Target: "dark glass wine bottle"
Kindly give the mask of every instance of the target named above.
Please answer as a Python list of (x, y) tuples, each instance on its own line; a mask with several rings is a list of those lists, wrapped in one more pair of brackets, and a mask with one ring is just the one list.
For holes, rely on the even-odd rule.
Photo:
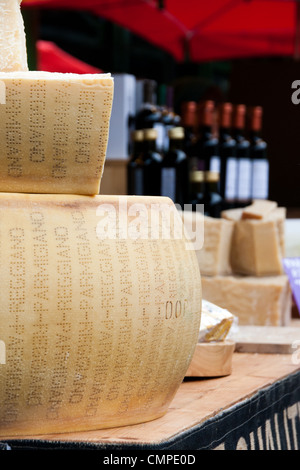
[(195, 145), (196, 137), (196, 119), (197, 103), (194, 101), (186, 101), (181, 104), (181, 122), (184, 129), (184, 150), (187, 155), (189, 161), (193, 153), (193, 146)]
[(189, 191), (189, 169), (187, 156), (184, 150), (184, 129), (181, 127), (174, 127), (169, 130), (169, 148), (163, 158), (161, 166), (161, 196), (166, 196), (171, 198), (173, 202), (179, 205), (183, 208), (188, 201)]
[(220, 164), (220, 193), (223, 200), (224, 208), (231, 208), (235, 205), (237, 190), (237, 169), (236, 146), (236, 142), (231, 135), (232, 115), (232, 103), (224, 103), (220, 106), (219, 125), (219, 142)]
[(251, 203), (252, 166), (250, 155), (250, 142), (245, 136), (245, 131), (246, 105), (240, 104), (235, 106), (233, 117), (233, 136), (236, 142), (237, 172), (237, 184), (236, 207), (243, 207)]
[(144, 195), (159, 196), (161, 187), (161, 166), (162, 158), (161, 154), (157, 150), (157, 130), (153, 128), (148, 129), (144, 129), (144, 139), (143, 162), (143, 169)]
[(261, 106), (256, 106), (251, 109), (250, 116), (250, 154), (252, 162), (252, 199), (268, 199), (269, 195), (269, 162), (267, 154), (267, 144), (263, 139), (261, 135), (262, 129), (262, 124), (263, 110)]
[(144, 195), (144, 178), (143, 174), (144, 170), (144, 160), (143, 156), (144, 148), (144, 134), (143, 130), (137, 130), (132, 132), (131, 137), (131, 143), (132, 151), (127, 167), (127, 193), (130, 195)]
[(199, 103), (197, 112), (198, 132), (195, 152), (198, 160), (197, 169), (204, 171), (209, 171), (213, 168), (218, 169), (218, 164), (216, 161), (218, 158), (218, 140), (213, 130), (215, 115), (215, 105), (213, 101), (209, 100)]

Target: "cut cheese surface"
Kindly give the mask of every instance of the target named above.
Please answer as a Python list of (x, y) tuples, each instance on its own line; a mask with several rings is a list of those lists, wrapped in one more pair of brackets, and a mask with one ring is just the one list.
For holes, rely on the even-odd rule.
[(24, 71), (28, 70), (27, 59), (26, 40), (23, 20), (20, 7), (21, 0), (0, 0), (0, 71), (5, 72), (20, 71)]
[(227, 336), (229, 332), (234, 321), (234, 317), (229, 311), (203, 299), (202, 302), (202, 306), (200, 328), (198, 341), (200, 342), (223, 341)]
[(223, 212), (221, 217), (234, 222), (231, 253), (231, 264), (233, 272), (239, 274), (258, 276), (266, 276), (279, 275), (283, 273), (282, 260), (285, 248), (285, 234), (284, 229), (286, 212), (285, 208), (279, 208), (275, 209), (262, 219), (241, 219), (242, 209), (231, 209)]
[(202, 213), (187, 211), (180, 211), (187, 233), (194, 242), (195, 249), (197, 256), (201, 273), (207, 275), (229, 274), (232, 272), (230, 264), (230, 257), (231, 247), (234, 225), (233, 221), (222, 218), (215, 218), (203, 215)]
[[(0, 365), (0, 436), (63, 432), (118, 426), (151, 420), (165, 413), (189, 366), (198, 338), (201, 308), (201, 279), (196, 255), (186, 238), (166, 236), (168, 217), (157, 218), (175, 206), (168, 198), (96, 196), (5, 194), (0, 196), (0, 270), (1, 295), (0, 304), (0, 340), (6, 349), (6, 363)], [(164, 236), (147, 237), (149, 230), (139, 231), (145, 236), (137, 236), (137, 228), (148, 216), (161, 230)]]
[(26, 72), (0, 73), (0, 94), (2, 98), (0, 106), (0, 192), (45, 193), (63, 193), (93, 195), (99, 193), (106, 153), (113, 94), (113, 79), (110, 74), (68, 74), (30, 71)]
[(239, 325), (287, 326), (290, 323), (292, 299), (290, 286), (286, 275), (281, 276), (263, 277), (261, 278), (249, 276), (222, 276), (210, 277), (202, 276), (203, 298), (219, 306), (228, 310), (237, 317)]

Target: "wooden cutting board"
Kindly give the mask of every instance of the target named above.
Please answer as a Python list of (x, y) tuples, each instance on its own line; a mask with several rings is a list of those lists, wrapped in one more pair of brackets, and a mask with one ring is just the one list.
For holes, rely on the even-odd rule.
[(300, 349), (300, 328), (292, 326), (281, 327), (273, 326), (239, 326), (237, 331), (232, 337), (236, 344), (235, 352), (254, 353), (293, 354), (298, 349)]
[(225, 376), (231, 374), (232, 368), (232, 358), (235, 347), (235, 343), (231, 340), (225, 340), (221, 341), (208, 343), (197, 343), (194, 355), (185, 377), (214, 377)]

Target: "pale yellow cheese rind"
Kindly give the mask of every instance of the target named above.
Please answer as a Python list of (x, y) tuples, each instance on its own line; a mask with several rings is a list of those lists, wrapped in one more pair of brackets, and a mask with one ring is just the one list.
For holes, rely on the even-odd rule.
[(20, 7), (21, 0), (0, 0), (0, 71), (4, 72), (23, 71), (28, 70), (27, 57), (26, 40), (23, 20)]
[[(8, 194), (0, 193), (0, 200), (0, 342), (6, 346), (6, 362), (0, 365), (0, 436), (15, 436), (85, 430), (132, 424), (157, 418), (165, 413), (190, 364), (198, 338), (201, 309), (201, 280), (196, 254), (185, 237), (166, 237), (168, 224), (164, 217), (156, 218), (161, 207), (165, 216), (174, 205), (168, 198), (95, 196)], [(158, 220), (164, 236), (150, 238), (151, 230), (142, 231), (143, 237), (136, 236), (137, 220), (141, 223), (150, 216)]]
[(290, 324), (291, 314), (292, 297), (291, 290), (287, 276), (283, 275), (267, 277), (260, 278), (249, 276), (220, 276), (212, 277), (202, 276), (203, 297), (209, 301), (214, 303), (228, 310), (238, 318), (238, 324), (243, 325), (284, 326)]
[(0, 191), (5, 192), (77, 194), (94, 195), (99, 193), (106, 155), (113, 95), (113, 79), (110, 74), (68, 74), (30, 71), (24, 72), (0, 73), (0, 95), (5, 96), (0, 105)]

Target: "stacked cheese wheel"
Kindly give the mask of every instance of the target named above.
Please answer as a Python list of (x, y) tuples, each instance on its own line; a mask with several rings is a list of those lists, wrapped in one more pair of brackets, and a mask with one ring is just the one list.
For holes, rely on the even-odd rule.
[(114, 80), (108, 75), (82, 76), (28, 72), (24, 63), (24, 37), (20, 34), (21, 14), (18, 0), (1, 1), (0, 17), (10, 24), (9, 31), (17, 30), (19, 34), (13, 34), (11, 58), (0, 57), (1, 138), (0, 181), (0, 437), (85, 430), (136, 423), (156, 418), (165, 413), (189, 366), (198, 339), (201, 305), (201, 281), (196, 255), (180, 224), (181, 220), (172, 202), (167, 198), (102, 196), (98, 194), (105, 156)]

